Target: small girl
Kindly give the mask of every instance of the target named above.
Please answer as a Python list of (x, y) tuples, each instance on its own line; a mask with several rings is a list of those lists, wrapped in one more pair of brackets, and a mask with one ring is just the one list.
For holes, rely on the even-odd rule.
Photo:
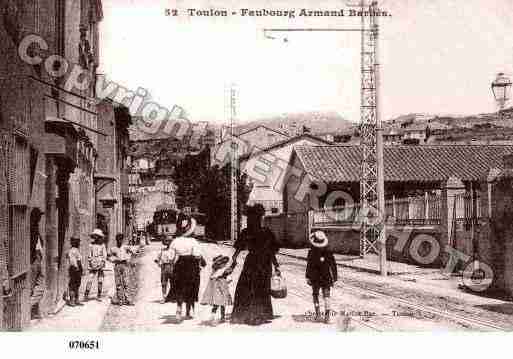
[(328, 239), (325, 233), (321, 231), (316, 231), (310, 235), (310, 242), (312, 246), (308, 254), (307, 259), (306, 276), (307, 282), (312, 288), (312, 293), (315, 312), (315, 321), (320, 319), (319, 292), (321, 289), (325, 306), (324, 323), (330, 323), (330, 289), (337, 280), (337, 266), (332, 252), (327, 249), (328, 243)]
[(230, 273), (233, 271), (225, 265), (231, 260), (227, 256), (219, 255), (213, 259), (211, 275), (203, 296), (201, 303), (203, 305), (211, 305), (212, 307), (210, 322), (212, 324), (214, 323), (217, 310), (220, 307), (221, 318), (220, 323), (225, 322), (225, 310), (226, 306), (232, 305), (232, 298), (229, 291), (229, 284), (231, 281)]

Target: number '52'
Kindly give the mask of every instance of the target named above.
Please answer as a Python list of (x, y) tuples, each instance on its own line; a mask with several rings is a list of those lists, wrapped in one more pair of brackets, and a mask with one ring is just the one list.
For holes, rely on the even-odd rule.
[(165, 9), (165, 15), (168, 16), (178, 16), (178, 11), (175, 9)]

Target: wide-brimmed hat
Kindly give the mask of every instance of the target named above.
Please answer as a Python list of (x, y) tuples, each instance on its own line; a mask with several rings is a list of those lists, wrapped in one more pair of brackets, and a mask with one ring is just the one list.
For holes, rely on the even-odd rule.
[(311, 233), (309, 237), (310, 243), (315, 247), (322, 248), (327, 246), (328, 244), (328, 239), (325, 233), (321, 231), (316, 231), (312, 233)]
[(178, 217), (176, 225), (176, 235), (185, 237), (190, 236), (195, 233), (196, 225), (196, 220), (193, 218), (184, 214), (182, 214), (178, 216)]
[(231, 259), (227, 256), (223, 255), (219, 255), (213, 258), (212, 266), (213, 270), (216, 270), (221, 268), (227, 264), (230, 260)]
[(90, 236), (93, 237), (95, 237), (104, 238), (104, 234), (103, 234), (102, 230), (101, 230), (97, 228), (98, 229), (94, 229)]

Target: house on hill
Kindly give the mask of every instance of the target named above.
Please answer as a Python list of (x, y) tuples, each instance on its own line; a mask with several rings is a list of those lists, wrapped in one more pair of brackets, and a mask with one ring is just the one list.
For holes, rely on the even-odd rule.
[(263, 205), (267, 213), (282, 213), (282, 191), (284, 178), (283, 174), (288, 166), (293, 149), (297, 146), (306, 146), (329, 145), (332, 143), (309, 133), (303, 133), (303, 134), (277, 142), (263, 149), (244, 155), (240, 159), (240, 166), (241, 172), (246, 173), (253, 187), (249, 196), (248, 204), (254, 204), (258, 203)]
[[(238, 154), (238, 158), (252, 152), (258, 151), (269, 147), (277, 143), (288, 140), (290, 136), (283, 132), (271, 128), (264, 125), (260, 125), (235, 134), (236, 138)], [(222, 166), (226, 164), (227, 154), (230, 150), (230, 134), (228, 132), (222, 134), (221, 141), (215, 146), (211, 152), (211, 164)]]

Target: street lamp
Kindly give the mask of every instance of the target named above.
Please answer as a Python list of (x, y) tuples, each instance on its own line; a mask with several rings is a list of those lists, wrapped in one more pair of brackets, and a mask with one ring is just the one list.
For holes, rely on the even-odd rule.
[(512, 84), (511, 80), (508, 76), (501, 72), (497, 74), (497, 76), (493, 82), (492, 81), (491, 88), (495, 99), (499, 106), (499, 117), (501, 117), (501, 111), (504, 109), (505, 105), (509, 100), (511, 95), (510, 93)]

